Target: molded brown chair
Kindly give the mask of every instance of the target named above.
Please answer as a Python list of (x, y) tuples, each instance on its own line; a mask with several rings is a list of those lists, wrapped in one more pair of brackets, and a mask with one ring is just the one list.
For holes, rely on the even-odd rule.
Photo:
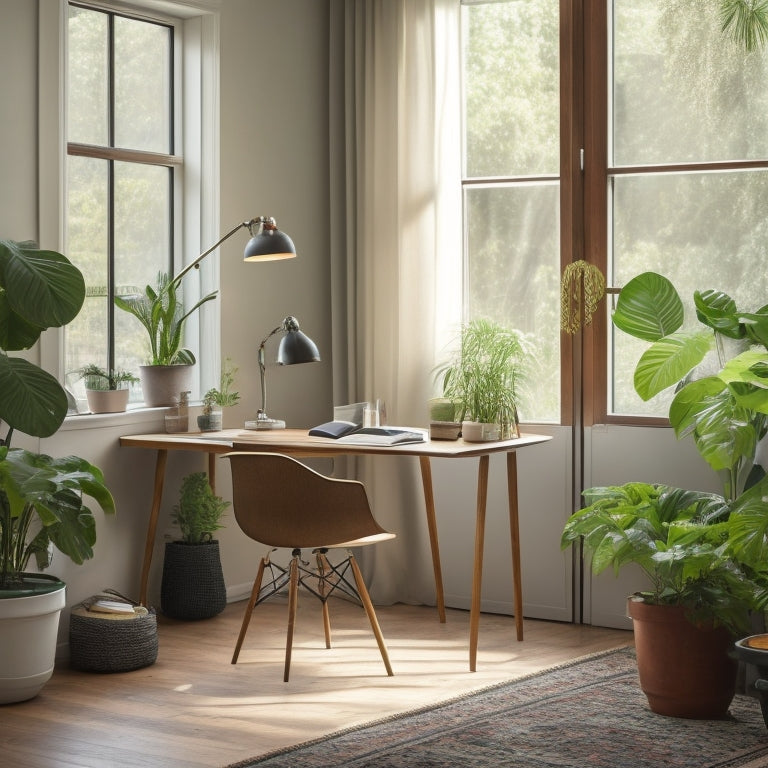
[[(303, 586), (321, 600), (327, 649), (331, 647), (328, 598), (338, 591), (359, 601), (366, 611), (388, 675), (393, 675), (387, 651), (374, 609), (357, 563), (350, 551), (340, 564), (333, 565), (326, 556), (329, 549), (357, 547), (395, 538), (395, 534), (384, 531), (373, 518), (364, 485), (357, 481), (327, 478), (291, 457), (273, 453), (233, 452), (224, 455), (231, 461), (233, 492), (233, 508), (238, 525), (251, 538), (271, 548), (261, 560), (231, 663), (236, 664), (252, 613), (256, 606), (288, 585), (289, 595), (289, 611), (284, 676), (284, 681), (288, 682), (299, 586)], [(276, 548), (290, 548), (293, 554), (287, 569), (271, 561), (270, 552)], [(301, 559), (301, 549), (311, 549), (315, 559), (315, 569)], [(347, 577), (350, 569), (354, 580)]]

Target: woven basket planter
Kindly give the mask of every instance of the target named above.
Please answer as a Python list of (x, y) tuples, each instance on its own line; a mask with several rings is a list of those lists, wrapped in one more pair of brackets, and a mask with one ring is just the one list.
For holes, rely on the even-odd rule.
[(93, 613), (87, 610), (85, 603), (72, 608), (70, 619), (69, 639), (70, 647), (70, 666), (76, 670), (105, 673), (125, 672), (149, 666), (156, 661), (158, 652), (157, 622), (155, 613), (142, 606), (135, 606), (133, 615)]
[(226, 605), (226, 591), (221, 564), (219, 544), (216, 540), (199, 544), (191, 544), (178, 541), (166, 543), (161, 590), (161, 608), (163, 613), (172, 618), (186, 620), (196, 620), (210, 618), (220, 613)]

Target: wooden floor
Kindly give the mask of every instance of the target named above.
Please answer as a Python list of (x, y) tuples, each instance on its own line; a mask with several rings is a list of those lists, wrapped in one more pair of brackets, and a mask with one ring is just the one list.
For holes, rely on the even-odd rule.
[(334, 647), (328, 651), (324, 646), (319, 603), (301, 596), (289, 684), (282, 683), (286, 609), (279, 599), (257, 607), (237, 665), (230, 662), (245, 603), (231, 604), (216, 618), (198, 622), (180, 622), (159, 618), (159, 654), (156, 664), (135, 672), (105, 675), (75, 672), (62, 665), (38, 697), (28, 702), (0, 707), (0, 765), (16, 768), (103, 768), (143, 766), (154, 768), (217, 768), (337, 730), (443, 700), (500, 681), (512, 679), (595, 651), (632, 644), (631, 632), (526, 619), (524, 641), (516, 642), (513, 617), (484, 614), (481, 619), (477, 672), (468, 672), (468, 613), (449, 609), (447, 623), (439, 624), (435, 608), (396, 605), (377, 609), (395, 675), (388, 678), (363, 611), (354, 605), (338, 600), (330, 602)]

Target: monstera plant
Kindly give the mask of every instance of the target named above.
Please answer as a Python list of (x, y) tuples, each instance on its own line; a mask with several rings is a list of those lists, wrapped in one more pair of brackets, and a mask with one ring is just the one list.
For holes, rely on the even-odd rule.
[[(65, 603), (63, 582), (46, 574), (25, 571), (33, 556), (40, 571), (50, 564), (51, 544), (78, 565), (92, 556), (96, 535), (94, 514), (85, 503), (86, 496), (94, 499), (105, 513), (114, 513), (114, 501), (98, 468), (76, 456), (57, 458), (10, 446), (15, 430), (40, 439), (55, 434), (67, 414), (67, 395), (57, 380), (34, 363), (9, 353), (31, 348), (47, 328), (64, 326), (78, 314), (86, 295), (82, 273), (61, 253), (37, 249), (33, 243), (0, 240), (0, 426), (6, 429), (0, 441), (0, 704), (34, 697), (52, 674), (59, 615)], [(41, 659), (33, 661), (29, 657), (34, 651), (41, 651)], [(22, 626), (33, 636), (21, 636)], [(27, 598), (23, 603), (12, 598)]]

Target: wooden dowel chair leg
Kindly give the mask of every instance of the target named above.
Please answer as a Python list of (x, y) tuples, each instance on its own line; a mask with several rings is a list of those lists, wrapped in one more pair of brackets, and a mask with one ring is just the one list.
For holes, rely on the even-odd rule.
[(293, 639), (297, 609), (299, 578), (299, 565), (298, 561), (300, 556), (298, 553), (294, 553), (290, 563), (289, 596), (289, 612), (284, 673), (284, 682), (289, 682), (289, 677)]
[(349, 560), (353, 573), (360, 598), (368, 617), (380, 651), (388, 676), (393, 676), (393, 673), (384, 639), (376, 616), (375, 611), (358, 565), (353, 555), (349, 554)]
[(325, 576), (330, 570), (330, 568), (326, 568), (327, 560), (323, 551), (316, 554), (317, 569), (319, 578), (318, 592), (321, 598), (322, 606), (322, 611), (326, 649), (331, 649), (331, 633), (329, 609), (327, 598), (328, 587)]
[(251, 594), (245, 613), (236, 645), (231, 663), (236, 664), (246, 633), (260, 590), (266, 563), (266, 558), (262, 558), (260, 562), (253, 588)]

